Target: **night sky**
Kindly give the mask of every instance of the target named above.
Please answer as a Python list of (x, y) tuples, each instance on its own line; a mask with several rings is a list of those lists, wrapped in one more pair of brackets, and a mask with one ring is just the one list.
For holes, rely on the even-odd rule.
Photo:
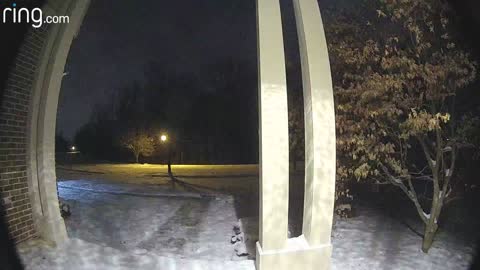
[[(232, 57), (241, 61), (256, 62), (256, 20), (254, 0), (212, 0), (206, 1), (190, 0), (162, 1), (127, 1), (97, 0), (92, 2), (78, 36), (72, 45), (65, 70), (67, 74), (63, 80), (58, 112), (57, 131), (62, 133), (68, 138), (72, 138), (79, 127), (87, 122), (95, 104), (106, 102), (114, 91), (136, 80), (142, 82), (145, 66), (150, 62), (161, 63), (165, 69), (177, 73), (187, 73), (198, 78), (209, 77), (207, 66)], [(202, 85), (198, 85), (198, 91), (202, 91)]]
[[(206, 1), (190, 0), (160, 1), (130, 1), (94, 0), (91, 4), (77, 39), (73, 42), (65, 70), (68, 74), (64, 77), (60, 98), (57, 122), (57, 131), (72, 139), (77, 129), (88, 121), (95, 104), (107, 102), (113, 92), (136, 80), (142, 82), (146, 65), (150, 62), (160, 63), (167, 72), (182, 73), (195, 77), (199, 83), (196, 90), (204, 91), (207, 86), (201, 85), (202, 81), (211, 81), (208, 66), (230, 59), (251, 63), (256, 63), (256, 19), (255, 0), (210, 0)], [(479, 17), (471, 11), (480, 9), (479, 3), (474, 0), (466, 1), (451, 1), (464, 23), (462, 31), (465, 38), (472, 40), (473, 49), (480, 55)], [(296, 34), (291, 7), (291, 0), (281, 0), (283, 10), (284, 29), (287, 39), (285, 44), (287, 57), (287, 62), (298, 60), (298, 47), (292, 39)], [(337, 5), (347, 6), (358, 0), (319, 0), (321, 7), (333, 3)], [(299, 69), (299, 62), (294, 63)]]

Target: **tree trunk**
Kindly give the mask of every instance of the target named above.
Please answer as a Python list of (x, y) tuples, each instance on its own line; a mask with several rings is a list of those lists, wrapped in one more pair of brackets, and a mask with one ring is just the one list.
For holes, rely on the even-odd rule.
[(436, 232), (438, 228), (438, 225), (432, 221), (434, 221), (434, 220), (428, 222), (425, 227), (425, 231), (423, 240), (422, 245), (422, 251), (427, 254), (432, 245), (434, 238)]
[(431, 247), (436, 233), (438, 229), (438, 220), (443, 204), (442, 199), (444, 198), (438, 198), (440, 197), (437, 192), (434, 192), (434, 198), (432, 202), (432, 208), (431, 206), (430, 216), (427, 223), (426, 222), (425, 229), (424, 238), (422, 244), (422, 250), (424, 253), (428, 253), (428, 252)]
[(138, 164), (139, 162), (139, 154), (135, 154), (136, 163)]

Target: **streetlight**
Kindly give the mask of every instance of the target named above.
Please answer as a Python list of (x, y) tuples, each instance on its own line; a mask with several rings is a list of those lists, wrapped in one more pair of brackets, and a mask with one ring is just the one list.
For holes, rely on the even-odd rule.
[(71, 149), (72, 152), (76, 150), (76, 147), (74, 146), (72, 146)]
[[(171, 178), (172, 175), (171, 168), (171, 155), (170, 146), (171, 145), (167, 144), (168, 158), (168, 174)], [(161, 134), (160, 139), (162, 143), (166, 143), (168, 138), (166, 134)]]

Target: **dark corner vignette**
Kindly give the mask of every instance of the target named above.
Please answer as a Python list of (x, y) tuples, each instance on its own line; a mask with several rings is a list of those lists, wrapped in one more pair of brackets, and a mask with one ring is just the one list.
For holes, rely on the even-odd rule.
[[(11, 1), (0, 1), (0, 11), (2, 12), (0, 20), (0, 33), (3, 37), (0, 46), (0, 104), (2, 103), (4, 90), (9, 71), (14, 60), (27, 32), (32, 26), (26, 22), (20, 23), (16, 23), (3, 17), (4, 9), (18, 6), (31, 9), (41, 7), (45, 1), (43, 0), (25, 0)], [(9, 233), (8, 226), (5, 220), (6, 211), (4, 207), (4, 203), (3, 199), (0, 203), (0, 269), (5, 270), (19, 270), (24, 269), (15, 247), (15, 244)]]
[[(44, 91), (59, 88), (56, 116), (50, 111), (35, 118), (36, 128), (54, 130), (47, 139), (35, 133), (35, 143), (55, 141), (33, 154), (37, 160), (53, 153), (55, 160), (53, 166), (36, 170), (37, 175), (56, 172), (56, 205), (44, 211), (56, 211), (70, 236), (100, 257), (131, 255), (113, 261), (131, 266), (146, 253), (154, 263), (166, 251), (192, 261), (228, 254), (239, 261), (256, 260), (258, 270), (270, 270), (276, 263), (267, 256), (289, 251), (288, 241), (304, 248), (314, 242), (317, 232), (333, 215), (333, 225), (322, 231), (322, 243), (311, 248), (336, 246), (321, 264), (306, 269), (328, 269), (330, 264), (348, 270), (358, 270), (374, 265), (399, 269), (429, 265), (444, 269), (461, 264), (463, 269), (480, 270), (480, 233), (471, 231), (472, 224), (480, 224), (480, 215), (476, 213), (479, 189), (473, 155), (479, 156), (479, 147), (456, 156), (457, 166), (443, 165), (456, 159), (444, 152), (456, 152), (455, 136), (440, 141), (432, 131), (413, 126), (437, 120), (440, 131), (457, 115), (480, 116), (480, 65), (475, 64), (477, 77), (440, 101), (427, 98), (436, 75), (428, 76), (417, 71), (428, 65), (448, 70), (443, 60), (436, 61), (431, 55), (449, 58), (456, 68), (458, 59), (443, 52), (456, 48), (465, 49), (469, 61), (480, 63), (480, 0), (437, 0), (448, 4), (448, 34), (455, 35), (451, 46), (425, 46), (425, 60), (416, 55), (415, 35), (395, 37), (409, 32), (399, 0), (210, 0), (182, 0), (183, 6), (172, 1), (142, 0), (142, 5), (134, 5), (125, 0), (90, 0), (80, 24), (76, 12), (71, 26), (79, 24), (78, 32), (65, 31), (67, 37), (75, 36), (66, 54), (57, 53), (62, 46), (47, 47), (55, 53), (42, 55), (43, 59), (53, 58), (49, 65), (66, 56), (65, 67), (56, 72), (54, 87), (44, 78), (45, 86), (28, 89), (32, 94), (15, 93), (32, 102), (34, 89)], [(0, 117), (11, 95), (9, 75), (30, 36), (44, 21), (39, 8), (50, 0), (0, 0)], [(16, 242), (23, 243), (8, 228), (23, 234), (23, 228), (11, 225), (17, 217), (11, 202), (0, 197), (0, 270), (18, 270), (31, 267), (40, 260), (27, 261), (22, 247), (17, 253)], [(310, 92), (314, 81), (326, 75), (309, 73), (318, 55), (329, 61), (328, 72), (335, 104), (332, 108), (333, 151), (325, 150), (310, 138), (325, 139), (327, 133), (317, 133), (319, 125), (312, 120), (331, 108)], [(313, 188), (320, 180), (333, 179), (332, 213), (322, 210), (323, 220), (311, 213), (327, 205), (314, 201), (323, 190)], [(285, 90), (284, 105), (259, 93), (279, 94), (266, 86), (265, 74), (274, 76)], [(323, 25), (311, 28), (310, 14), (298, 6), (302, 2), (319, 3)], [(330, 177), (318, 177), (318, 156), (327, 159), (336, 151), (337, 166), (332, 165)], [(444, 185), (446, 178), (466, 174), (449, 192), (434, 190), (436, 184)], [(327, 44), (310, 45), (312, 29), (325, 31)], [(272, 111), (284, 116), (283, 130), (265, 120)], [(10, 164), (29, 169), (4, 153), (0, 155), (0, 164)], [(103, 241), (120, 251), (116, 255), (94, 247)], [(395, 95), (384, 90), (391, 80), (404, 80), (391, 87)], [(451, 194), (455, 199), (438, 207), (431, 207)], [(22, 117), (32, 111), (31, 105), (20, 104)], [(21, 8), (30, 21), (15, 21)], [(457, 78), (440, 75), (444, 86)], [(290, 270), (301, 269), (299, 261), (292, 260)], [(0, 135), (0, 143), (11, 143), (9, 136)], [(225, 232), (226, 248), (216, 237)], [(327, 54), (305, 52), (323, 47)], [(437, 254), (451, 254), (451, 258), (436, 259)], [(267, 9), (279, 3), (278, 14)], [(96, 237), (93, 242), (84, 241), (84, 235)], [(78, 259), (71, 255), (63, 261), (70, 263)], [(42, 262), (55, 264), (60, 256)], [(32, 189), (21, 188), (26, 198)], [(28, 237), (37, 237), (38, 231), (32, 230)], [(422, 67), (411, 72), (405, 66)], [(271, 143), (281, 137), (285, 139), (277, 145)], [(388, 117), (377, 117), (382, 109)], [(419, 120), (407, 123), (402, 117)], [(261, 151), (273, 161), (262, 159)], [(6, 120), (0, 118), (0, 132)], [(86, 254), (82, 262), (92, 263)], [(253, 7), (260, 2), (261, 13)], [(402, 134), (409, 123), (411, 131)], [(418, 32), (430, 34), (426, 27)], [(55, 192), (49, 180), (49, 192)], [(34, 66), (29, 76), (38, 71)], [(0, 181), (0, 194), (5, 191)], [(280, 120), (271, 116), (271, 123)], [(28, 197), (28, 204), (37, 203)], [(264, 255), (263, 266), (258, 260)]]

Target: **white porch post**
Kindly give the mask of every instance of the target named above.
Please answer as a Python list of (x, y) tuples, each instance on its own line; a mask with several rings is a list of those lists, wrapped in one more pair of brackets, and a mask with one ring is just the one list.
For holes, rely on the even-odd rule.
[(330, 245), (331, 230), (332, 224), (335, 190), (336, 149), (335, 130), (335, 119), (332, 80), (326, 40), (319, 8), (316, 0), (294, 0), (294, 6), (299, 39), (303, 82), (305, 125), (305, 196), (303, 228), (303, 234), (310, 245)]
[(257, 0), (258, 32), (258, 54), (260, 74), (261, 154), (260, 158), (261, 168), (260, 231), (260, 240), (257, 244), (257, 270), (289, 270), (293, 269), (320, 270), (330, 269), (331, 245), (330, 238), (332, 222), (335, 184), (335, 127), (333, 93), (327, 46), (319, 8), (316, 0), (294, 0), (295, 14), (299, 39), (304, 93), (305, 129), (305, 200), (303, 226), (303, 234), (299, 237), (285, 240), (288, 221), (288, 138), (284, 56), (280, 12), (278, 0)]
[(259, 224), (260, 228), (258, 249), (266, 251), (273, 250), (281, 250), (285, 245), (287, 239), (288, 225), (288, 178), (289, 174), (288, 121), (286, 76), (283, 39), (279, 0), (257, 0), (257, 7), (258, 54), (259, 72), (260, 152), (260, 213)]

